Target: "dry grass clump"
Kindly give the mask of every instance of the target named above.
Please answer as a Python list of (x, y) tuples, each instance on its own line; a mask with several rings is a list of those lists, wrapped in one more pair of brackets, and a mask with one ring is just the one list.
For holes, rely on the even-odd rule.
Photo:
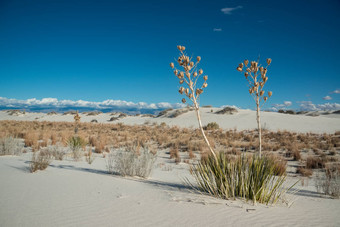
[(53, 156), (55, 160), (63, 160), (64, 157), (66, 153), (64, 146), (63, 148), (60, 143), (59, 143), (55, 145), (51, 145), (47, 147), (48, 152)]
[(48, 167), (52, 160), (52, 156), (48, 149), (42, 149), (42, 150), (35, 152), (33, 152), (31, 161), (30, 166), (30, 170), (32, 173), (37, 171), (38, 170), (44, 170)]
[(326, 160), (324, 158), (320, 157), (310, 156), (312, 157), (307, 157), (306, 162), (306, 168), (311, 169), (321, 169), (325, 167)]
[(313, 172), (312, 169), (309, 169), (305, 167), (299, 166), (296, 171), (296, 173), (300, 174), (301, 176), (308, 177), (312, 176)]
[(19, 139), (11, 137), (7, 137), (3, 138), (0, 138), (0, 156), (3, 155), (20, 155), (22, 152), (24, 148), (24, 143)]

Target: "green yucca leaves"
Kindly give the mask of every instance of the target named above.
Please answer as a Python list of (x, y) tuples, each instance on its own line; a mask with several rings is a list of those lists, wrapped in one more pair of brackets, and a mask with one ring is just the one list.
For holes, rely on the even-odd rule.
[[(255, 203), (274, 204), (291, 188), (286, 188), (284, 185), (287, 175), (283, 174), (276, 176), (276, 167), (274, 161), (268, 157), (248, 156), (243, 155), (238, 157), (227, 156), (222, 151), (218, 156), (217, 161), (213, 156), (209, 156), (207, 159), (202, 160), (197, 164), (191, 166), (191, 173), (195, 179), (199, 190), (220, 198), (227, 199), (234, 199), (238, 197), (248, 200), (251, 200)], [(192, 186), (193, 186), (188, 180), (187, 182)]]

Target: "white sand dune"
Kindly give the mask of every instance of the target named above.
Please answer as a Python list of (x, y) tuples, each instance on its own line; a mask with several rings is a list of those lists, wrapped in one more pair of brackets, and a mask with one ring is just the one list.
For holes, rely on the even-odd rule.
[[(283, 130), (306, 133), (308, 132), (319, 133), (333, 133), (340, 130), (340, 114), (330, 114), (317, 116), (295, 115), (285, 114), (274, 112), (261, 112), (261, 123), (262, 127), (272, 131)], [(108, 121), (113, 117), (118, 117), (119, 114), (112, 115), (109, 113), (104, 113), (94, 116), (88, 116), (85, 114), (80, 114), (82, 122), (90, 122), (95, 119), (100, 123), (119, 123), (119, 122), (130, 125), (147, 123), (151, 124), (155, 123), (159, 124), (163, 122), (171, 126), (188, 127), (198, 128), (197, 120), (194, 111), (190, 111), (175, 118), (167, 117), (177, 110), (173, 110), (167, 115), (159, 117), (131, 116), (122, 117), (114, 121)], [(238, 112), (232, 115), (224, 114), (216, 114), (214, 113), (222, 108), (201, 108), (202, 121), (203, 125), (213, 122), (218, 123), (220, 127), (224, 129), (251, 130), (256, 128), (256, 111), (239, 109)], [(5, 111), (0, 111), (0, 120), (47, 121), (59, 121), (74, 122), (73, 115), (62, 115), (64, 114), (49, 115), (42, 113), (28, 113), (16, 115), (10, 115)]]
[[(146, 180), (131, 178), (125, 178), (107, 174), (105, 159), (98, 155), (91, 166), (84, 161), (76, 162), (71, 160), (53, 161), (47, 169), (31, 174), (28, 169), (31, 152), (18, 157), (12, 156), (0, 156), (0, 226), (251, 226), (340, 226), (340, 200), (332, 199), (317, 193), (312, 179), (307, 185), (303, 186), (299, 183), (294, 187), (301, 190), (295, 195), (287, 195), (296, 202), (289, 206), (282, 204), (272, 207), (261, 205), (254, 206), (246, 202), (221, 200), (191, 192), (183, 183), (182, 178), (187, 177), (192, 180), (188, 170), (188, 165), (184, 163), (176, 165), (163, 150), (158, 152), (157, 162), (151, 178)], [(315, 117), (300, 115), (291, 115), (268, 112), (262, 112), (262, 125), (266, 128), (272, 130), (287, 130), (299, 132), (332, 133), (340, 130), (340, 120), (339, 115), (322, 115)], [(255, 111), (241, 110), (233, 115), (219, 115), (211, 112), (211, 108), (202, 108), (203, 123), (216, 122), (224, 129), (235, 129), (240, 130), (256, 128)], [(166, 115), (158, 118), (138, 116), (128, 116), (112, 122), (121, 122), (125, 124), (151, 124), (164, 122), (169, 125), (176, 125), (182, 127), (198, 127), (193, 110), (171, 119)], [(0, 110), (0, 120), (57, 121), (66, 121), (73, 122), (73, 115), (50, 115), (39, 113), (28, 113), (16, 116)], [(113, 123), (108, 121), (113, 116), (107, 113), (94, 116), (87, 116), (81, 113), (81, 121), (88, 122), (95, 119), (100, 123)], [(299, 179), (291, 177), (290, 182), (294, 182)], [(213, 107), (213, 112), (220, 110)]]
[(0, 202), (0, 226), (251, 226), (340, 226), (339, 212), (340, 200), (326, 198), (316, 192), (311, 182), (306, 186), (297, 185), (301, 190), (295, 197), (295, 202), (289, 207), (282, 204), (272, 207), (261, 205), (254, 206), (246, 202), (222, 200), (191, 192), (186, 188), (181, 179), (185, 177), (191, 179), (187, 169), (188, 165), (183, 163), (176, 166), (162, 150), (158, 156), (157, 164), (150, 179), (144, 180), (133, 178), (125, 178), (107, 174), (105, 168), (105, 160), (101, 157), (97, 157), (91, 166), (85, 162), (63, 161), (53, 161), (46, 170), (30, 174), (27, 169), (31, 154), (27, 153), (19, 157), (9, 156), (0, 156)]

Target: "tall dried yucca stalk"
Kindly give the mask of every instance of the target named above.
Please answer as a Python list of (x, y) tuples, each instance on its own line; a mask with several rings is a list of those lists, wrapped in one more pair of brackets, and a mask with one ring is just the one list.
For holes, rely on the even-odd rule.
[(261, 134), (262, 134), (261, 129), (260, 113), (260, 109), (268, 99), (268, 98), (272, 96), (272, 92), (270, 91), (268, 92), (268, 96), (264, 96), (265, 92), (263, 89), (268, 79), (267, 74), (267, 69), (270, 64), (272, 60), (269, 57), (266, 61), (267, 65), (266, 67), (259, 65), (259, 61), (253, 61), (252, 60), (248, 68), (249, 61), (244, 59), (244, 62), (239, 64), (237, 68), (238, 72), (244, 72), (245, 78), (249, 83), (248, 88), (249, 86), (249, 92), (254, 99), (257, 107), (256, 112), (257, 113), (256, 117), (258, 129), (259, 141), (259, 154), (261, 158), (262, 147)]
[[(201, 61), (201, 57), (197, 55), (196, 62), (184, 52), (186, 47), (178, 45), (177, 47), (180, 52), (180, 55), (177, 60), (178, 64), (183, 68), (183, 71), (179, 70), (175, 67), (174, 63), (170, 62), (170, 66), (174, 71), (175, 76), (179, 79), (179, 83), (182, 85), (179, 90), (179, 93), (184, 95), (193, 102), (194, 107), (198, 121), (200, 130), (205, 141), (208, 146), (210, 151), (217, 160), (217, 157), (204, 132), (201, 120), (199, 109), (199, 100), (200, 96), (203, 92), (203, 89), (209, 85), (207, 84), (208, 76), (206, 75), (202, 77), (204, 81), (200, 87), (198, 85), (198, 80), (203, 74), (203, 70), (197, 67), (200, 61)], [(186, 99), (184, 97), (181, 102), (186, 103)]]
[(81, 117), (79, 115), (77, 110), (77, 112), (75, 116), (74, 115), (75, 125), (75, 129), (74, 129), (76, 136), (78, 132), (78, 126), (80, 122)]

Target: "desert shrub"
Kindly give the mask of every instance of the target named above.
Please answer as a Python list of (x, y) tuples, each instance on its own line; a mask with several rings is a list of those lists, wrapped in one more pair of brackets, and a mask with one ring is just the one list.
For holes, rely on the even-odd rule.
[(66, 153), (65, 150), (65, 148), (60, 145), (62, 144), (58, 144), (54, 145), (51, 145), (47, 147), (47, 149), (52, 156), (53, 156), (55, 160), (63, 160), (64, 157)]
[(95, 159), (95, 158), (92, 153), (92, 149), (91, 147), (87, 147), (86, 150), (85, 157), (86, 161), (88, 164), (92, 164), (92, 163)]
[(7, 137), (5, 138), (0, 138), (0, 155), (19, 155), (21, 154), (24, 147), (24, 143), (19, 139), (11, 137)]
[(32, 173), (37, 171), (38, 170), (44, 170), (48, 167), (52, 160), (52, 156), (48, 149), (46, 148), (36, 152), (33, 152), (31, 161), (30, 166), (30, 170)]
[[(143, 148), (141, 152), (138, 152), (134, 149), (129, 149), (121, 150), (113, 154), (109, 153), (109, 159), (107, 163), (108, 171), (111, 173), (117, 173), (123, 176), (137, 176), (145, 178), (149, 177), (151, 173), (154, 163), (157, 157), (151, 153), (147, 148)], [(140, 155), (137, 154), (140, 153)]]
[(68, 141), (68, 145), (71, 150), (74, 160), (76, 161), (80, 160), (83, 155), (83, 148), (86, 144), (85, 140), (78, 136), (72, 136)]
[(306, 164), (306, 168), (312, 169), (323, 168), (325, 167), (325, 160), (323, 158), (319, 157), (307, 157)]
[(219, 125), (215, 122), (211, 122), (209, 123), (205, 126), (202, 128), (205, 130), (214, 130), (219, 129)]
[(313, 172), (312, 169), (304, 168), (306, 167), (299, 166), (296, 171), (296, 173), (301, 174), (301, 176), (308, 177), (312, 176)]
[(321, 192), (336, 198), (340, 198), (340, 164), (334, 164), (332, 165), (328, 166), (327, 165), (325, 174), (320, 176), (321, 175), (317, 176), (316, 181), (316, 185), (315, 183), (318, 192)]
[(219, 114), (229, 114), (231, 115), (238, 112), (237, 109), (236, 109), (232, 107), (227, 107), (223, 108), (223, 109), (216, 112), (214, 113)]
[[(275, 177), (275, 166), (272, 161), (265, 156), (262, 157), (256, 156), (249, 157), (243, 156), (234, 157), (225, 155), (222, 151), (218, 156), (217, 160), (210, 155), (206, 159), (202, 159), (198, 164), (191, 166), (191, 173), (195, 179), (199, 190), (207, 193), (211, 195), (225, 199), (234, 199), (238, 197), (255, 202), (270, 204), (275, 204), (280, 199), (282, 199), (286, 191), (290, 189), (283, 186), (286, 179), (286, 175)], [(193, 186), (188, 180), (187, 182)]]

